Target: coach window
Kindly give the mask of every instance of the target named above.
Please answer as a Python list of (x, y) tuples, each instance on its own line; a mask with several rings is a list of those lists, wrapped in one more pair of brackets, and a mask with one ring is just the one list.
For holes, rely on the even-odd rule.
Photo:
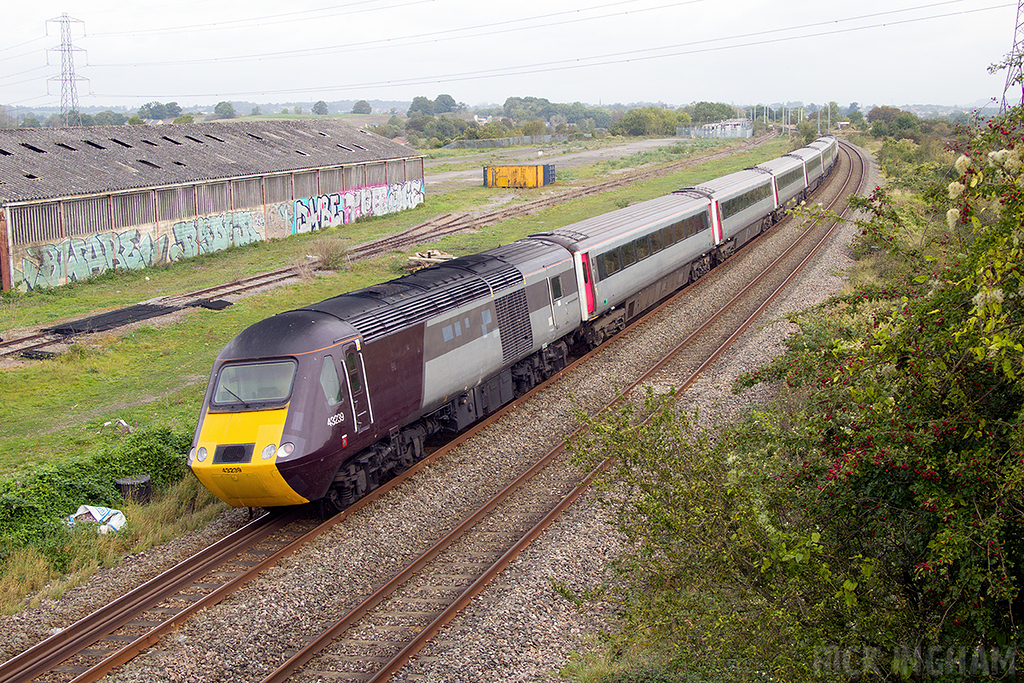
[(693, 217), (694, 227), (695, 232), (702, 232), (710, 228), (709, 227), (708, 214), (702, 213)]
[(330, 406), (336, 405), (342, 401), (342, 397), (341, 384), (335, 363), (332, 356), (328, 355), (324, 357), (320, 375), (320, 382), (326, 398)]
[(676, 241), (675, 231), (674, 226), (669, 226), (662, 229), (661, 233), (663, 242), (666, 247), (671, 245)]
[(562, 298), (562, 288), (560, 280), (560, 276), (556, 276), (550, 279), (551, 287), (552, 301), (556, 301)]
[(653, 254), (663, 250), (662, 235), (661, 231), (656, 231), (649, 236), (651, 252)]
[(617, 248), (605, 253), (602, 260), (605, 272), (601, 276), (607, 276), (613, 274), (621, 269), (621, 263), (619, 250)]
[(642, 260), (649, 256), (651, 252), (648, 238), (645, 236), (635, 240), (637, 256), (637, 260)]
[(635, 243), (631, 242), (621, 247), (622, 261), (622, 267), (625, 268), (629, 267), (637, 261), (635, 249)]

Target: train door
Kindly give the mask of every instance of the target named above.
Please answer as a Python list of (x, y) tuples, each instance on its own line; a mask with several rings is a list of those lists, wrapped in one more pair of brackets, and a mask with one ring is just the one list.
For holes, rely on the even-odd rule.
[(582, 278), (585, 293), (586, 305), (586, 314), (585, 318), (589, 319), (596, 311), (596, 291), (594, 286), (593, 275), (588, 253), (581, 253)]
[(565, 273), (554, 275), (548, 279), (553, 330), (556, 338), (564, 335), (567, 330), (578, 324), (578, 318), (574, 321), (574, 310), (577, 306), (578, 293), (572, 292), (565, 292), (565, 284), (572, 284), (566, 279), (571, 277), (571, 270)]
[(712, 235), (712, 241), (714, 246), (721, 244), (725, 238), (721, 206), (720, 201), (716, 199), (712, 201), (711, 221)]
[(370, 426), (373, 422), (372, 409), (365, 380), (365, 371), (360, 346), (357, 341), (346, 345), (343, 350), (344, 357), (345, 371), (348, 377), (349, 389), (349, 394), (355, 421), (355, 429), (358, 433)]

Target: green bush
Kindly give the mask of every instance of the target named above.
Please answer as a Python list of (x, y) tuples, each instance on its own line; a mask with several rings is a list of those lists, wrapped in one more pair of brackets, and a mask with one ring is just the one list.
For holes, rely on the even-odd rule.
[(193, 434), (192, 430), (172, 431), (168, 429), (143, 428), (125, 436), (92, 455), (41, 466), (24, 475), (0, 480), (0, 544), (5, 558), (13, 550), (33, 545), (45, 554), (58, 572), (65, 561), (67, 530), (62, 520), (83, 504), (115, 508), (121, 503), (121, 496), (115, 483), (117, 479), (139, 474), (149, 474), (155, 490), (163, 489), (181, 480), (187, 470), (185, 459)]

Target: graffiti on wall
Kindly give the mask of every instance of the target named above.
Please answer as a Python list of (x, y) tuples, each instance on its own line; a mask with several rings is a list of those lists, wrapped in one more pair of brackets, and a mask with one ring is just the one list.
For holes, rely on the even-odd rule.
[[(267, 238), (267, 227), (263, 210), (237, 211), (178, 222), (168, 228), (162, 226), (159, 237), (154, 226), (127, 229), (121, 232), (110, 231), (25, 247), (13, 260), (12, 286), (24, 291), (57, 286), (81, 280), (116, 268), (137, 269), (256, 242)], [(396, 184), (366, 187), (344, 192), (285, 202), (268, 208), (272, 220), (281, 220), (277, 228), (299, 233), (350, 223), (362, 217), (380, 216), (416, 207), (424, 201), (425, 181), (420, 179)]]
[(370, 216), (379, 216), (414, 208), (424, 201), (425, 182), (421, 179), (388, 185), (367, 187), (315, 197), (295, 200), (294, 223), (293, 232), (297, 234), (351, 223), (361, 217)]
[(170, 244), (166, 257), (168, 261), (178, 260), (223, 250), (233, 246), (242, 246), (262, 240), (265, 229), (265, 223), (262, 212), (254, 216), (246, 210), (179, 222), (172, 227), (174, 242)]
[(55, 244), (36, 245), (27, 248), (22, 259), (22, 270), (14, 269), (12, 285), (23, 290), (58, 286), (102, 273), (114, 268), (137, 269), (262, 240), (265, 227), (262, 212), (255, 214), (245, 211), (239, 211), (180, 222), (171, 227), (171, 237), (166, 235), (155, 240), (150, 232), (134, 228), (121, 232), (104, 232), (81, 238), (69, 238)]

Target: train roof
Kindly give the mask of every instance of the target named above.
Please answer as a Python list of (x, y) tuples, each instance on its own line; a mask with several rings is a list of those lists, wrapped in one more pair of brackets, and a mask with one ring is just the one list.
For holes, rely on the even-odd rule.
[(445, 311), (455, 309), (475, 300), (492, 296), (524, 282), (524, 274), (533, 271), (536, 265), (555, 263), (568, 257), (564, 250), (554, 244), (532, 240), (521, 240), (480, 253), (461, 257), (422, 269), (400, 278), (337, 296), (299, 310), (321, 312), (344, 321), (351, 325), (368, 341), (420, 323)]
[(804, 147), (789, 153), (789, 156), (794, 156), (806, 161), (814, 157), (820, 157), (822, 150), (810, 147)]
[(716, 195), (726, 195), (739, 190), (756, 185), (771, 182), (771, 175), (754, 169), (746, 169), (718, 178), (712, 179), (693, 188), (686, 188), (676, 192), (682, 192), (691, 189)]
[(776, 158), (757, 165), (755, 168), (766, 170), (777, 175), (782, 174), (799, 167), (802, 167), (803, 163), (802, 159), (787, 155), (782, 157)]
[(564, 245), (572, 251), (583, 251), (596, 244), (602, 243), (613, 237), (653, 227), (657, 223), (669, 224), (689, 215), (707, 205), (708, 199), (692, 195), (669, 194), (561, 227), (546, 233), (539, 233), (529, 236), (535, 239), (549, 239)]

